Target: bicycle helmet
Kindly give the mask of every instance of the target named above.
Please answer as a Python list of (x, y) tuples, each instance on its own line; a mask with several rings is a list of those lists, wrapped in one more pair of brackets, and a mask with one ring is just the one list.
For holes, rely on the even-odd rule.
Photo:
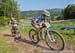
[(49, 17), (50, 16), (50, 12), (46, 10), (45, 9), (43, 15), (44, 13), (44, 15)]
[(15, 18), (13, 17), (11, 17), (11, 20), (15, 20)]

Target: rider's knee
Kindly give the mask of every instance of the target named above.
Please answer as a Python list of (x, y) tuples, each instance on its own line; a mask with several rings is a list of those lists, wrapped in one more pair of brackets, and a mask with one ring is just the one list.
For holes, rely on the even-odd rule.
[(40, 31), (40, 27), (39, 26), (35, 26), (36, 30)]

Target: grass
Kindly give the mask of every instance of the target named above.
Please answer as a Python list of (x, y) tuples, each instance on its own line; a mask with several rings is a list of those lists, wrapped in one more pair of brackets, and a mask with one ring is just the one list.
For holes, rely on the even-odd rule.
[(4, 40), (4, 38), (1, 34), (0, 37), (0, 53), (17, 53), (15, 52), (16, 48), (14, 45), (11, 45), (9, 48), (7, 43), (6, 40), (5, 38)]
[[(8, 45), (5, 38), (3, 37), (1, 33), (0, 34), (0, 53), (17, 53), (15, 52), (16, 48), (14, 45), (13, 45), (9, 47), (8, 46)], [(0, 32), (4, 30), (6, 27), (1, 26), (0, 28)]]
[[(59, 29), (61, 28), (52, 28), (52, 30), (55, 30), (60, 32), (63, 36), (67, 44), (69, 44), (73, 47), (75, 47), (75, 36), (74, 29), (65, 30), (67, 29), (63, 30)], [(75, 26), (74, 22), (75, 24), (75, 20), (68, 20), (63, 22), (57, 23), (52, 23), (52, 26)]]
[(75, 24), (75, 19), (71, 20), (66, 20), (62, 22), (56, 22), (58, 23), (54, 22), (56, 23), (51, 23), (53, 27), (54, 26), (75, 26), (74, 22)]

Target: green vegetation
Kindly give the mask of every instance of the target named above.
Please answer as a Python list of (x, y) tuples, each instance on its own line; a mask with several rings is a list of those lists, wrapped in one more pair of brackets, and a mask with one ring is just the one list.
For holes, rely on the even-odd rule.
[[(66, 8), (62, 9), (57, 8), (51, 9), (46, 9), (50, 12), (51, 16), (51, 18), (50, 16), (51, 20), (55, 20), (53, 19), (57, 20), (68, 19), (75, 19), (75, 4), (69, 4)], [(31, 19), (31, 17), (38, 15), (43, 13), (43, 10), (37, 10), (33, 11), (25, 11), (21, 12), (23, 18), (30, 19)]]
[(9, 19), (11, 18), (11, 16), (15, 17), (17, 20), (21, 18), (20, 14), (20, 10), (18, 9), (18, 5), (16, 1), (14, 0), (1, 0), (0, 3), (0, 25), (4, 25), (8, 23)]
[(17, 53), (15, 52), (16, 48), (14, 45), (11, 45), (9, 48), (9, 46), (6, 42), (6, 41), (2, 35), (0, 35), (0, 53)]
[(65, 19), (75, 19), (75, 4), (71, 4), (67, 6), (63, 11), (64, 20)]
[(7, 26), (3, 27), (5, 26), (0, 26), (0, 53), (17, 53), (15, 52), (16, 48), (13, 44), (10, 48), (9, 46), (6, 42), (6, 40), (1, 33), (6, 27)]
[(65, 20), (65, 21), (52, 23), (52, 26), (75, 26), (74, 22), (75, 24), (75, 19), (68, 19), (70, 20)]
[[(25, 11), (21, 12), (23, 18), (30, 19), (26, 17), (31, 17), (42, 14), (43, 12), (43, 10), (36, 10), (34, 11)], [(53, 9), (47, 9), (50, 13), (52, 17), (61, 15), (62, 13), (61, 14), (62, 10), (63, 9), (55, 8)]]

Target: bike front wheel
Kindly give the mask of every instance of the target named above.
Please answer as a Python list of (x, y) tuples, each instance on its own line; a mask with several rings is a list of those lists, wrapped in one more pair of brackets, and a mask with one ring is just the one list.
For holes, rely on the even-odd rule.
[(60, 33), (56, 31), (52, 31), (52, 30), (48, 32), (50, 34), (47, 34), (47, 32), (45, 37), (46, 43), (50, 49), (51, 48), (53, 50), (63, 50), (65, 45), (64, 40), (64, 39)]

